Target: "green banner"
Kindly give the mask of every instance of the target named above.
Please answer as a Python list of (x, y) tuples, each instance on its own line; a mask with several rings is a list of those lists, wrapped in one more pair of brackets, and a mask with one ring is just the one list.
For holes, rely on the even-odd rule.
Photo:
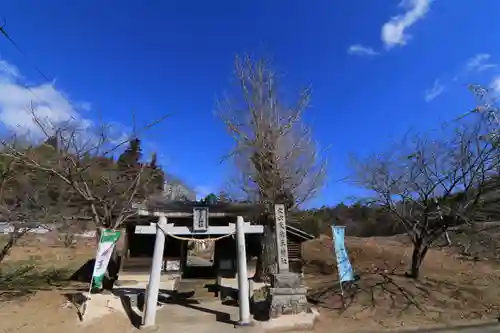
[(103, 287), (103, 282), (106, 271), (112, 254), (115, 246), (120, 236), (120, 231), (115, 231), (107, 229), (103, 229), (101, 232), (95, 263), (92, 278), (91, 288), (102, 289)]

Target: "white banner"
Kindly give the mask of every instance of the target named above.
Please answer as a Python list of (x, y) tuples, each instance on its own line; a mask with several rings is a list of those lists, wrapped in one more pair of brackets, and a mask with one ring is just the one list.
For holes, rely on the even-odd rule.
[(92, 288), (102, 289), (103, 280), (112, 254), (116, 243), (120, 236), (120, 231), (104, 230), (101, 233), (92, 277)]

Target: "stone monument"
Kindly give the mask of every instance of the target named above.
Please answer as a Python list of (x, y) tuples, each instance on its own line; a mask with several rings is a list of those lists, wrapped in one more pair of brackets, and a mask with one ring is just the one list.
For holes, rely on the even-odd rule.
[(289, 268), (286, 229), (286, 213), (284, 204), (275, 204), (275, 213), (276, 233), (278, 256), (278, 273), (273, 276), (271, 282), (271, 287), (269, 291), (270, 314), (270, 318), (276, 318), (282, 315), (294, 315), (302, 313), (312, 313), (307, 301), (306, 294), (307, 290), (303, 284), (301, 274), (290, 272)]

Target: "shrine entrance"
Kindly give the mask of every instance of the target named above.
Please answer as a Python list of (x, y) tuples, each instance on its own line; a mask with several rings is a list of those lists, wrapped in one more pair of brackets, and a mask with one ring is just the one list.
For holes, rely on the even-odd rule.
[[(155, 241), (155, 234), (139, 234), (135, 233), (136, 224), (129, 224), (126, 228), (124, 235), (125, 235), (125, 243), (126, 249), (121, 250), (123, 254), (121, 268), (121, 275), (132, 275), (136, 277), (149, 275), (154, 251)], [(169, 261), (178, 259), (182, 257), (183, 247), (183, 242), (177, 239), (167, 236), (163, 253), (164, 259)]]
[[(134, 206), (138, 211), (139, 218), (127, 226), (126, 249), (123, 253), (121, 273), (140, 272), (146, 279), (147, 289), (143, 320), (143, 326), (153, 325), (155, 321), (157, 302), (161, 284), (167, 281), (178, 281), (174, 285), (176, 290), (183, 289), (183, 285), (190, 287), (190, 279), (194, 287), (204, 285), (198, 280), (204, 280), (205, 284), (210, 283), (217, 286), (223, 277), (234, 279), (237, 277), (236, 290), (238, 297), (242, 321), (249, 321), (249, 273), (247, 269), (247, 260), (259, 254), (260, 248), (259, 236), (263, 231), (263, 226), (250, 223), (264, 211), (263, 206), (244, 204), (218, 203), (207, 205), (196, 202), (149, 202)], [(202, 253), (209, 249), (210, 254)]]
[[(193, 223), (187, 218), (171, 218), (166, 226), (176, 230), (171, 231), (165, 230), (165, 241), (162, 259), (162, 276), (175, 277), (186, 279), (195, 278), (215, 278), (219, 275), (226, 277), (235, 277), (237, 268), (236, 264), (237, 244), (235, 234), (235, 223), (230, 222), (236, 218), (219, 216), (215, 218), (211, 217), (212, 223), (220, 225), (213, 226), (205, 232), (191, 232), (188, 223)], [(125, 274), (136, 274), (149, 275), (156, 241), (156, 223), (151, 222), (147, 224), (143, 223), (129, 224), (126, 228), (126, 249), (123, 253), (121, 272)], [(247, 260), (252, 267), (256, 264), (251, 261), (255, 261), (260, 252), (260, 235), (262, 227), (245, 222), (245, 243)], [(141, 219), (146, 222), (150, 219)]]
[[(195, 202), (149, 202), (134, 206), (138, 211), (139, 219), (128, 223), (122, 255), (122, 269), (120, 274), (133, 271), (140, 272), (146, 279), (141, 281), (146, 289), (142, 325), (146, 327), (155, 325), (157, 304), (164, 290), (178, 290), (186, 286), (191, 289), (204, 288), (207, 280), (215, 281), (216, 286), (227, 286), (229, 281), (231, 289), (236, 291), (239, 308), (239, 318), (238, 325), (247, 325), (251, 322), (250, 307), (250, 295), (254, 289), (248, 278), (253, 276), (251, 261), (260, 253), (260, 235), (263, 231), (263, 226), (254, 224), (264, 212), (264, 206), (245, 204), (231, 204), (221, 203), (206, 205)], [(275, 277), (278, 284), (272, 299), (271, 308), (279, 311), (284, 299), (289, 300), (288, 287), (280, 290), (281, 277), (285, 283), (292, 275), (296, 291), (301, 292), (306, 289), (300, 287), (300, 275), (292, 272), (301, 272), (300, 259), (300, 242), (314, 237), (286, 224), (284, 204), (276, 204), (274, 208), (274, 219), (276, 224), (279, 273)], [(190, 269), (197, 266), (205, 268), (208, 274), (188, 275)], [(172, 289), (165, 288), (165, 282), (179, 281)], [(210, 255), (200, 255), (199, 252), (212, 248)], [(295, 295), (301, 302), (306, 299), (305, 294)], [(203, 277), (207, 278), (203, 282), (199, 279)]]

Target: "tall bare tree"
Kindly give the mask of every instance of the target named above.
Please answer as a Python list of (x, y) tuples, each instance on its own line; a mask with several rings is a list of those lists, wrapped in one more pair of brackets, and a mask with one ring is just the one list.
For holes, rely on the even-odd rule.
[[(238, 171), (237, 188), (243, 193), (246, 200), (268, 204), (285, 203), (289, 209), (313, 197), (323, 185), (325, 177), (325, 161), (319, 157), (317, 146), (312, 140), (311, 131), (303, 122), (302, 115), (309, 105), (311, 96), (310, 88), (301, 91), (297, 102), (293, 106), (287, 105), (280, 94), (277, 76), (263, 60), (254, 61), (250, 56), (236, 57), (234, 72), (238, 90), (232, 97), (227, 97), (218, 104), (218, 112), (234, 142), (234, 148), (225, 158), (232, 158)], [(277, 249), (274, 226), (270, 219), (264, 219), (263, 249), (257, 274), (261, 276), (277, 272)]]
[(408, 276), (418, 278), (421, 265), (430, 246), (450, 228), (472, 222), (476, 210), (488, 189), (487, 185), (490, 178), (498, 173), (498, 148), (489, 141), (484, 139), (485, 123), (482, 121), (477, 124), (467, 124), (455, 130), (450, 139), (430, 140), (418, 137), (408, 144), (387, 154), (373, 156), (363, 161), (355, 163), (356, 180), (362, 187), (371, 191), (374, 195), (372, 203), (381, 207), (393, 215), (405, 228), (413, 243), (412, 262)]

